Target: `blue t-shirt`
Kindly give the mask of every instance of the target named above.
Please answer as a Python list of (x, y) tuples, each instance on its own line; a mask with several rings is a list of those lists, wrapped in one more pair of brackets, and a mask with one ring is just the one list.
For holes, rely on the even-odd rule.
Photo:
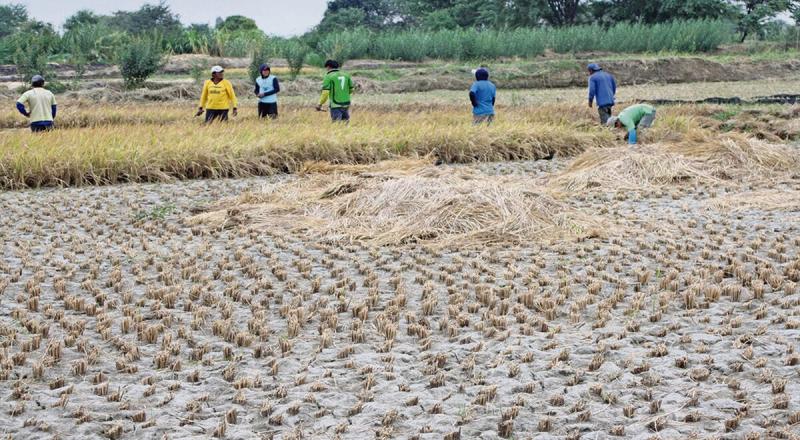
[(491, 81), (485, 80), (483, 81), (476, 81), (471, 87), (470, 92), (474, 94), (476, 98), (477, 105), (473, 107), (473, 114), (479, 116), (494, 115), (494, 100), (496, 96), (496, 86)]

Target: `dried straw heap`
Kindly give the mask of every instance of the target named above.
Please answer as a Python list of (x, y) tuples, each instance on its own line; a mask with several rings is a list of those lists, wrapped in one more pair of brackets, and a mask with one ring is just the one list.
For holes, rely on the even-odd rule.
[(797, 170), (800, 165), (797, 148), (785, 145), (775, 144), (735, 135), (709, 136), (701, 140), (693, 139), (689, 141), (607, 149), (601, 148), (590, 149), (576, 158), (565, 171), (550, 180), (551, 187), (556, 190), (572, 192), (595, 188), (602, 190), (637, 190), (689, 182), (716, 184), (726, 180), (743, 179), (753, 182), (773, 181)]
[(218, 226), (243, 223), (259, 228), (280, 227), (309, 233), (318, 238), (334, 242), (364, 240), (380, 245), (419, 242), (442, 244), (472, 245), (498, 243), (522, 243), (528, 240), (591, 236), (599, 234), (600, 225), (580, 213), (567, 209), (562, 203), (532, 187), (528, 179), (488, 176), (475, 171), (436, 167), (424, 160), (384, 161), (374, 165), (337, 166), (324, 163), (308, 163), (299, 177), (286, 183), (265, 186), (259, 194), (249, 193), (232, 200), (225, 200), (205, 212), (190, 219), (190, 223)]

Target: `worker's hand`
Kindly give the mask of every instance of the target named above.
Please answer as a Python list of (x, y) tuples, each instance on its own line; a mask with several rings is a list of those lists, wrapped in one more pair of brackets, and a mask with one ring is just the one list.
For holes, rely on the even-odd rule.
[(197, 117), (203, 114), (204, 110), (203, 108), (199, 108), (196, 114), (195, 113), (195, 117)]
[(320, 111), (319, 112), (323, 111), (323, 110), (321, 105), (317, 105), (316, 107), (316, 111)]
[(234, 108), (232, 113), (234, 117), (238, 116), (238, 109), (236, 108)]
[(262, 98), (266, 96), (266, 94), (264, 93), (259, 93), (257, 96), (260, 98)]
[(589, 102), (588, 105), (589, 108), (593, 108), (593, 103), (591, 102)]

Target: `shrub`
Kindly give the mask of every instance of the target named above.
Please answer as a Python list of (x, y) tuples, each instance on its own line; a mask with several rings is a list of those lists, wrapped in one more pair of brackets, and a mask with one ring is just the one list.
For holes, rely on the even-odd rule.
[(121, 72), (127, 88), (131, 89), (141, 87), (148, 78), (159, 70), (163, 64), (164, 60), (164, 54), (159, 43), (151, 38), (135, 38), (120, 51), (118, 62)]
[(299, 41), (288, 41), (282, 48), (282, 54), (290, 68), (291, 79), (295, 79), (301, 71), (309, 51), (309, 47)]

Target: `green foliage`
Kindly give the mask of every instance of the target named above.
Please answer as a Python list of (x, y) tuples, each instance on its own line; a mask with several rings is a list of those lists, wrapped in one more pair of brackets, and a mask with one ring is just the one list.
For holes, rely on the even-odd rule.
[(373, 36), (367, 29), (357, 29), (356, 30), (343, 32), (335, 32), (324, 37), (318, 44), (317, 48), (329, 59), (333, 59), (339, 61), (341, 65), (348, 60), (366, 55), (369, 51), (370, 41)]
[(6, 37), (13, 34), (20, 29), (20, 27), (28, 21), (28, 14), (26, 9), (23, 5), (17, 4), (10, 4), (6, 5), (0, 5), (0, 38)]
[(310, 49), (303, 43), (291, 40), (282, 46), (282, 55), (285, 59), (290, 69), (291, 78), (294, 79), (298, 76), (301, 71)]
[(730, 42), (733, 36), (732, 24), (722, 21), (699, 20), (650, 25), (622, 23), (607, 29), (597, 25), (568, 27), (503, 30), (485, 30), (463, 29), (432, 31), (371, 32), (363, 29), (329, 35), (321, 41), (318, 49), (329, 58), (345, 60), (356, 58), (368, 58), (419, 61), (427, 58), (457, 60), (483, 60), (507, 57), (533, 57), (543, 54), (547, 48), (559, 53), (598, 51), (626, 53), (670, 51), (694, 53), (714, 50), (722, 44)]
[(239, 15), (234, 15), (226, 18), (216, 27), (218, 31), (232, 32), (257, 30), (259, 28), (253, 19)]
[(125, 46), (119, 54), (118, 63), (127, 88), (131, 89), (143, 86), (147, 78), (156, 73), (163, 64), (164, 58), (164, 54), (161, 47), (161, 43), (158, 39), (150, 37), (137, 37)]
[(267, 36), (259, 29), (253, 30), (231, 32), (221, 31), (216, 32), (215, 37), (215, 45), (219, 52), (215, 55), (227, 57), (250, 57), (256, 51), (267, 43)]
[(67, 18), (63, 28), (68, 32), (75, 29), (87, 26), (92, 26), (100, 24), (101, 17), (90, 10), (81, 10)]
[(248, 70), (248, 75), (249, 79), (254, 80), (260, 75), (260, 65), (268, 62), (270, 58), (276, 55), (274, 46), (268, 42), (266, 42), (260, 46), (253, 52)]

